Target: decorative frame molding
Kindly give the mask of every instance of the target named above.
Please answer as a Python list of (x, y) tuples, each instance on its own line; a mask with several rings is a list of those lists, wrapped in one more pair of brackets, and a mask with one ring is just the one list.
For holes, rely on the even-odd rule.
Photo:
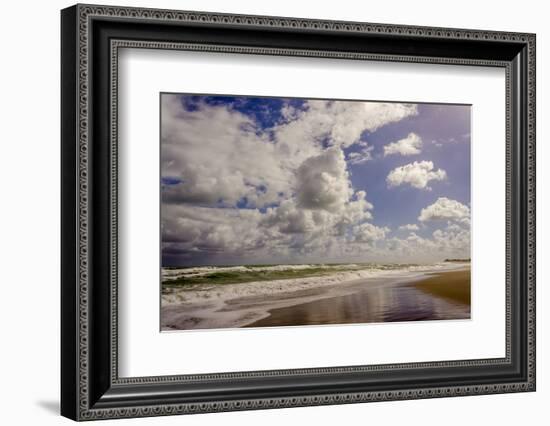
[[(62, 415), (80, 420), (315, 405), (528, 391), (535, 390), (535, 35), (518, 33), (255, 16), (84, 5), (77, 5), (62, 11), (62, 361)], [(243, 54), (290, 55), (360, 60), (410, 62), (503, 67), (506, 71), (506, 358), (440, 362), (396, 364), (177, 376), (119, 378), (117, 363), (118, 328), (117, 323), (117, 171), (118, 49), (125, 47), (226, 52)], [(445, 372), (481, 369), (502, 369), (510, 379), (480, 379), (465, 386), (446, 383)], [(377, 388), (374, 378), (381, 373), (395, 377), (395, 384), (408, 372), (425, 372), (433, 376), (434, 386), (414, 387), (399, 385)], [(335, 49), (290, 45), (286, 36), (296, 38), (312, 32), (333, 41)], [(213, 27), (235, 34), (238, 44), (213, 43), (204, 32)], [(257, 34), (272, 31), (272, 46), (246, 45), (247, 29)], [(399, 53), (399, 45), (390, 52), (387, 43), (397, 41), (408, 46), (420, 45), (416, 55)], [(223, 392), (223, 386), (236, 379), (251, 383), (238, 393)], [(349, 383), (335, 392), (329, 382), (337, 375), (349, 379)], [(177, 39), (169, 28), (189, 29), (188, 40)], [(309, 390), (297, 390), (300, 380), (309, 379), (317, 383)], [(353, 48), (356, 39), (373, 41), (362, 52)], [(158, 34), (159, 40), (139, 39), (139, 31)], [(141, 30), (129, 31), (124, 28), (127, 23), (139, 24)], [(439, 46), (452, 47), (451, 56), (444, 56)], [(197, 387), (196, 395), (190, 394), (186, 386)], [(259, 389), (271, 396), (254, 397)], [(177, 387), (182, 393), (169, 397)], [(351, 40), (349, 49), (344, 43)]]

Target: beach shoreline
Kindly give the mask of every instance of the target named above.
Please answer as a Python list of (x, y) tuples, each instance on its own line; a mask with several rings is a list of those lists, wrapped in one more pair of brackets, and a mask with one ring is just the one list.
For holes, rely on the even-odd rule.
[[(340, 272), (324, 276), (234, 284), (193, 287), (189, 289), (183, 288), (172, 288), (167, 292), (163, 292), (161, 308), (161, 327), (162, 331), (181, 330), (231, 328), (262, 326), (269, 326), (268, 318), (278, 309), (285, 309), (340, 297), (345, 297), (382, 286), (386, 287), (411, 285), (420, 280), (426, 279), (432, 274), (439, 274), (469, 268), (469, 264), (449, 263), (443, 264), (408, 267), (401, 269), (385, 270), (369, 269)], [(323, 323), (331, 323), (332, 319), (328, 318)], [(302, 323), (286, 325), (307, 325)], [(356, 322), (353, 317), (349, 322)], [(357, 321), (362, 320), (359, 314)]]
[[(451, 278), (451, 286), (459, 281), (462, 288), (468, 286), (468, 297), (470, 284), (469, 273), (469, 267), (457, 270), (450, 270), (434, 273), (424, 274), (413, 277), (400, 279), (393, 282), (384, 282), (384, 288), (393, 287), (400, 290), (406, 289), (417, 290), (431, 297), (438, 303), (440, 311), (436, 314), (413, 306), (393, 312), (387, 316), (373, 315), (362, 308), (368, 304), (368, 296), (360, 304), (360, 308), (353, 311), (355, 302), (363, 296), (364, 292), (336, 295), (290, 306), (271, 309), (266, 316), (259, 320), (245, 325), (244, 327), (254, 328), (259, 327), (273, 327), (305, 325), (324, 325), (396, 322), (450, 319), (470, 319), (470, 304), (461, 302), (442, 292), (439, 286), (444, 287), (447, 282), (447, 278)], [(466, 280), (456, 280), (456, 274), (463, 278), (468, 275)], [(425, 289), (426, 284), (431, 287)], [(322, 316), (317, 314), (323, 312)], [(345, 299), (349, 303), (344, 303)], [(327, 315), (327, 311), (332, 313)]]

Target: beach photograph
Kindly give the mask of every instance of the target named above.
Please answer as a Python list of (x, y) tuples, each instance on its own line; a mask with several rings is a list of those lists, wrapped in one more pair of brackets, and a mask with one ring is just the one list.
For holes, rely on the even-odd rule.
[(471, 105), (301, 98), (160, 93), (160, 173), (161, 213), (160, 328), (162, 332), (243, 328), (311, 326), (440, 320), (469, 320), (471, 313), (470, 133)]

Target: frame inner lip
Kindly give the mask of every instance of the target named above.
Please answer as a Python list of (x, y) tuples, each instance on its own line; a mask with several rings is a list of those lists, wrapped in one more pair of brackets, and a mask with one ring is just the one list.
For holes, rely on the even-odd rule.
[[(325, 374), (334, 375), (358, 372), (367, 373), (383, 370), (387, 371), (423, 368), (457, 368), (466, 366), (477, 367), (492, 365), (510, 366), (512, 364), (510, 346), (511, 337), (509, 319), (507, 314), (506, 327), (506, 356), (501, 358), (491, 358), (418, 362), (348, 366), (341, 366), (313, 368), (303, 368), (276, 370), (246, 371), (227, 373), (211, 373), (138, 377), (130, 378), (118, 376), (118, 372), (111, 377), (112, 383), (119, 385), (139, 384), (172, 383), (176, 380), (181, 381), (213, 380), (228, 379), (268, 378), (274, 376), (298, 376), (306, 374), (321, 375)], [(151, 46), (156, 49), (182, 50), (203, 52), (254, 53), (270, 51), (270, 48), (260, 47), (219, 45), (207, 46), (195, 43), (155, 42), (144, 40), (134, 40), (114, 38), (110, 40), (110, 53), (111, 69), (118, 70), (118, 54), (120, 48), (131, 48), (146, 49)], [(507, 81), (512, 68), (508, 61), (489, 61), (481, 59), (472, 59), (467, 61), (469, 65), (505, 67)], [(318, 57), (318, 51), (274, 48), (278, 55), (300, 56), (305, 53), (309, 56)], [(367, 53), (352, 53), (348, 55), (364, 60), (380, 57)], [(441, 63), (447, 64), (464, 65), (466, 60), (443, 58)], [(118, 109), (118, 100), (114, 91), (115, 96), (111, 96), (111, 108), (115, 113)], [(387, 60), (391, 62), (403, 62), (404, 58), (401, 54)], [(117, 224), (117, 211), (115, 202), (112, 214), (112, 222)], [(112, 161), (116, 164), (117, 151), (114, 143), (112, 147), (113, 153)], [(418, 62), (418, 58), (409, 55), (406, 62)], [(112, 131), (116, 136), (116, 123), (111, 122)], [(326, 52), (337, 55), (336, 59), (341, 58), (341, 52)], [(113, 313), (117, 311), (116, 304), (111, 307)], [(114, 353), (115, 361), (118, 366), (118, 357)], [(115, 327), (116, 315), (113, 319), (113, 327)], [(116, 82), (116, 74), (112, 79)], [(332, 58), (324, 55), (319, 57)], [(432, 61), (438, 58), (428, 58)], [(509, 301), (507, 296), (507, 311)]]

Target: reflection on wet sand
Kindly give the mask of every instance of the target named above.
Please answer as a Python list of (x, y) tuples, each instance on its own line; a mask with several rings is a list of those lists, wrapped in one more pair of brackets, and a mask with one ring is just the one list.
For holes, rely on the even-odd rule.
[(313, 301), (298, 305), (271, 310), (269, 316), (253, 323), (247, 327), (306, 325), (337, 324), (431, 320), (458, 319), (466, 319), (470, 317), (470, 306), (443, 299), (417, 289), (409, 284), (403, 283), (397, 285), (371, 288), (367, 288), (359, 292)]

